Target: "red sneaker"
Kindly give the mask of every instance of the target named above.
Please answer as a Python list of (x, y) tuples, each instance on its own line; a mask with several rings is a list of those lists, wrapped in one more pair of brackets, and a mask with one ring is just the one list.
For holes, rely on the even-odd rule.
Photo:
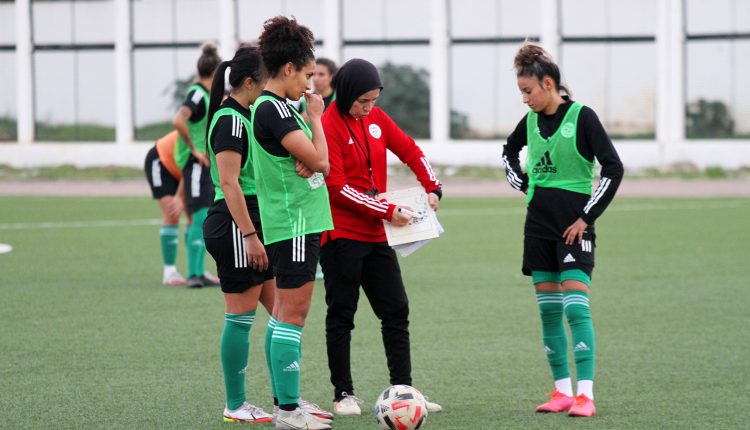
[(551, 399), (545, 403), (536, 407), (535, 412), (552, 413), (565, 412), (570, 409), (574, 402), (574, 398), (566, 395), (560, 392), (555, 389), (552, 393), (546, 393), (547, 396), (551, 396)]
[(593, 399), (588, 398), (584, 393), (575, 397), (575, 402), (570, 408), (568, 412), (568, 416), (579, 417), (591, 417), (596, 414), (596, 410)]

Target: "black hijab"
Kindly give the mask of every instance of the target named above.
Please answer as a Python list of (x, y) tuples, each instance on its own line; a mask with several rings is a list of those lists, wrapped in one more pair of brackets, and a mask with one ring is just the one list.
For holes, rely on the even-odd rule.
[(341, 114), (349, 114), (349, 111), (354, 101), (365, 93), (377, 88), (382, 89), (383, 87), (381, 80), (376, 67), (371, 63), (362, 59), (351, 59), (342, 65), (333, 78), (332, 85), (336, 92), (336, 104), (338, 109)]

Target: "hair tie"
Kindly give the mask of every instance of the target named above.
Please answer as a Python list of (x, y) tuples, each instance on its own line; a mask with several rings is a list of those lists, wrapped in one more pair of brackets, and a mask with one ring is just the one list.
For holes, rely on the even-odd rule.
[(231, 92), (232, 88), (229, 78), (231, 71), (231, 66), (229, 66), (225, 69), (224, 76), (224, 87), (225, 93), (227, 93)]

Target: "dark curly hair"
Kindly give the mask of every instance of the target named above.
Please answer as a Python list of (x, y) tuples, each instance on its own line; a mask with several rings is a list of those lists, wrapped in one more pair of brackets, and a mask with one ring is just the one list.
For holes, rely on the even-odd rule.
[(526, 42), (519, 50), (514, 59), (514, 68), (518, 77), (526, 76), (524, 77), (534, 76), (541, 83), (546, 75), (553, 80), (558, 91), (564, 91), (566, 94), (571, 95), (570, 90), (565, 85), (561, 83), (561, 75), (559, 67), (553, 60), (551, 56), (541, 47), (532, 43)]
[(264, 29), (259, 38), (258, 45), (266, 68), (272, 77), (276, 77), (281, 67), (290, 61), (298, 71), (315, 58), (314, 53), (314, 37), (312, 31), (305, 26), (299, 24), (294, 17), (277, 16), (264, 22)]

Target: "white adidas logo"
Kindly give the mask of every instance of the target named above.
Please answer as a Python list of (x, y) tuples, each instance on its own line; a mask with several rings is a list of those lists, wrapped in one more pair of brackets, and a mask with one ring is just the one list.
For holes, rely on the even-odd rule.
[(549, 347), (545, 345), (544, 347), (544, 351), (546, 355), (550, 355), (555, 353), (555, 351), (550, 348)]
[(565, 257), (563, 261), (565, 263), (569, 263), (574, 262), (576, 261), (574, 257), (569, 253), (565, 256)]
[(300, 366), (298, 362), (296, 361), (293, 362), (285, 368), (284, 367), (283, 371), (288, 372), (299, 372), (300, 370)]
[(590, 348), (582, 341), (581, 340), (574, 348), (574, 352), (590, 351)]

